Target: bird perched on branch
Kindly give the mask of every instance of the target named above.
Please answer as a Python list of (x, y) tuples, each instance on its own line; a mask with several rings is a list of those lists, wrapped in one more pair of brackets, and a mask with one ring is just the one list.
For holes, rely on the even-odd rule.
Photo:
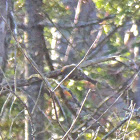
[[(83, 69), (77, 68), (70, 74), (71, 75), (67, 78), (75, 80), (80, 80), (78, 81), (83, 80), (85, 80), (91, 82), (92, 84), (96, 84), (98, 82), (94, 80), (85, 74), (82, 70)], [(61, 70), (62, 74), (64, 77), (68, 75), (76, 66), (75, 64), (71, 64), (71, 65), (64, 66)]]

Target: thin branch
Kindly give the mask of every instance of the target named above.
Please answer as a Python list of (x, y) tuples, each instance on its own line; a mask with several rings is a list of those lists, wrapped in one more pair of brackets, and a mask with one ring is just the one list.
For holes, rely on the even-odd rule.
[[(82, 0), (78, 0), (77, 6), (75, 10), (74, 24), (76, 25), (79, 21), (79, 18), (82, 6)], [(72, 48), (73, 47), (69, 44), (68, 44), (64, 58), (64, 63), (67, 63), (68, 61), (70, 56), (69, 55)], [(75, 33), (77, 32), (77, 28), (74, 28), (69, 38), (69, 42), (72, 44), (73, 44)]]
[[(49, 119), (45, 112), (41, 109), (40, 108), (37, 104), (36, 106), (39, 110), (49, 122), (49, 125), (53, 126), (51, 120), (49, 120)], [(33, 99), (28, 93), (28, 97), (34, 102), (34, 105), (36, 103), (34, 99)], [(27, 91), (24, 89), (20, 89), (22, 93), (23, 93), (27, 94)]]
[[(91, 21), (86, 22), (82, 22), (80, 23), (79, 21), (79, 23), (75, 25), (74, 23), (68, 24), (63, 24), (65, 23), (59, 24), (60, 23), (56, 23), (54, 24), (58, 26), (57, 27), (64, 29), (77, 28), (85, 28), (85, 27), (98, 24), (106, 20), (109, 20), (115, 17), (115, 15), (110, 15), (102, 19), (98, 19)], [(40, 21), (42, 22), (38, 23), (38, 26), (41, 26), (46, 27), (44, 26), (51, 27), (55, 27), (52, 23), (45, 21)], [(24, 29), (24, 27), (27, 27), (22, 24), (18, 24), (19, 27)]]
[[(43, 48), (43, 49), (45, 53), (45, 58), (47, 62), (48, 66), (52, 72), (54, 69), (52, 62), (52, 60), (49, 53), (49, 49), (46, 47), (48, 46), (44, 47)], [(46, 45), (46, 44), (45, 43), (45, 45)]]
[(41, 82), (41, 87), (40, 85), (39, 93), (34, 106), (32, 110), (31, 114), (34, 114), (34, 112), (38, 103), (42, 90), (43, 86), (43, 82)]
[(96, 140), (97, 137), (100, 129), (100, 125), (95, 132), (95, 135), (93, 140)]
[(123, 26), (120, 26), (116, 27), (113, 29), (112, 30), (108, 35), (101, 40), (101, 42), (99, 42), (97, 46), (95, 46), (97, 47), (92, 49), (92, 53), (90, 54), (89, 55), (87, 58), (88, 59), (95, 57), (93, 56), (95, 55), (101, 50), (106, 43), (112, 36), (115, 32), (116, 33), (117, 30), (121, 27)]
[(134, 103), (134, 106), (131, 100), (131, 107), (130, 105), (131, 109), (131, 112), (129, 116), (130, 116), (127, 124), (123, 138), (123, 140), (125, 140), (126, 134), (127, 131), (130, 123), (131, 118), (132, 119), (134, 111), (135, 105)]
[(15, 97), (16, 95), (16, 97), (21, 103), (27, 111), (29, 115), (29, 120), (30, 118), (31, 124), (32, 132), (36, 131), (34, 129), (34, 123), (32, 121), (32, 117), (29, 111), (27, 106), (26, 105), (18, 95), (14, 93), (16, 92), (13, 91), (8, 89), (10, 93), (12, 93)]
[(83, 62), (84, 62), (84, 61), (89, 53), (91, 49), (96, 47), (99, 40), (102, 34), (102, 30), (101, 29), (98, 33), (98, 34), (95, 40), (91, 46), (86, 53), (82, 60), (72, 69), (70, 73), (68, 73), (62, 81), (54, 88), (53, 92), (67, 79), (79, 65)]
[(105, 115), (112, 107), (120, 98), (121, 97), (123, 96), (124, 92), (124, 91), (128, 90), (136, 78), (140, 72), (140, 70), (137, 72), (130, 78), (121, 86), (120, 87), (118, 91), (115, 93), (117, 94), (121, 93), (113, 103), (101, 114), (95, 122), (91, 123), (91, 125), (89, 126), (80, 134), (79, 135), (75, 140), (77, 140), (80, 136), (81, 138), (81, 135), (87, 131), (87, 130), (91, 128), (93, 124), (94, 124), (102, 118), (104, 114)]
[(125, 133), (123, 137), (123, 140), (124, 140), (126, 135), (127, 135), (126, 132), (129, 125), (130, 121), (133, 116), (134, 106), (132, 106), (132, 111), (129, 116), (128, 116), (125, 118), (114, 128), (103, 137), (102, 140), (105, 140), (118, 129), (125, 123), (128, 121), (129, 121), (126, 128)]
[(16, 95), (15, 97), (14, 95), (13, 100), (10, 107), (9, 112), (9, 118), (11, 118), (11, 114), (14, 103), (16, 100)]
[[(87, 26), (96, 25), (102, 23), (104, 21), (112, 19), (116, 16), (114, 15), (110, 15), (106, 17), (101, 19), (98, 19), (86, 22), (79, 22), (79, 23), (75, 25), (74, 23), (70, 23), (69, 25), (69, 23), (65, 24), (64, 25), (65, 21), (62, 23), (52, 22), (55, 24), (51, 24), (53, 23), (47, 21), (47, 20), (42, 21), (37, 24), (37, 26), (46, 27), (51, 27), (49, 28), (57, 26), (58, 27), (61, 29), (65, 29), (78, 28), (86, 28)], [(27, 29), (28, 31), (28, 26), (22, 23), (17, 23), (17, 27), (26, 31)]]
[[(11, 91), (10, 93), (6, 99), (6, 100), (3, 105), (1, 109), (0, 117), (2, 117), (4, 110), (5, 109), (7, 104), (8, 104), (8, 102), (12, 96), (12, 95)], [(11, 85), (9, 84), (8, 80), (5, 75), (4, 72), (0, 66), (0, 68), (2, 73), (6, 81), (7, 85), (10, 90), (12, 90)], [(2, 88), (2, 90), (3, 90), (3, 89)]]
[(9, 135), (11, 139), (12, 137), (11, 132), (12, 134), (12, 128), (15, 120), (16, 120), (19, 115), (21, 115), (22, 112), (23, 114), (24, 109), (18, 113), (12, 121), (11, 125), (10, 126)]
[(122, 121), (114, 128), (103, 137), (102, 140), (105, 140), (106, 139), (113, 133), (125, 123), (128, 121), (129, 117), (127, 117)]
[[(55, 113), (56, 119), (60, 127), (63, 131), (65, 134), (66, 132), (64, 128), (60, 122), (59, 119), (57, 112), (55, 101), (54, 99), (52, 100), (53, 102)], [(68, 135), (68, 138), (71, 140), (73, 139)]]
[(95, 58), (90, 60), (88, 60), (82, 63), (80, 66), (81, 67), (93, 66), (100, 63), (112, 60), (116, 60), (117, 57), (122, 57), (119, 55), (111, 55), (107, 56), (104, 56), (99, 58)]
[(81, 105), (81, 108), (80, 108), (76, 117), (73, 121), (69, 129), (65, 134), (61, 140), (65, 140), (65, 139), (67, 136), (71, 131), (75, 124), (78, 119), (81, 112), (86, 100), (87, 100), (87, 98), (91, 90), (90, 88), (86, 95)]

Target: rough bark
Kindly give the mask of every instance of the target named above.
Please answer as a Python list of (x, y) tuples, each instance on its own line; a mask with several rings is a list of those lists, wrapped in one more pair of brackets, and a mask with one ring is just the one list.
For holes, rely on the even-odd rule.
[[(38, 66), (41, 71), (43, 71), (43, 48), (45, 47), (45, 43), (43, 33), (43, 28), (42, 28), (35, 26), (37, 22), (39, 22), (41, 19), (41, 15), (39, 14), (42, 3), (42, 1), (40, 0), (26, 0), (25, 4), (26, 10), (26, 23), (28, 27), (28, 29), (26, 33), (25, 32), (25, 37), (27, 42), (27, 46), (28, 52), (34, 61)], [(32, 112), (35, 105), (34, 101), (35, 103), (38, 99), (37, 106), (43, 111), (44, 101), (43, 93), (40, 88), (41, 86), (41, 82), (37, 82), (27, 88), (27, 90), (29, 94), (27, 101), (30, 112)], [(44, 133), (41, 133), (41, 132), (44, 128), (44, 117), (37, 107), (36, 107), (32, 115), (32, 119), (34, 126), (35, 130), (34, 137), (35, 140), (43, 140), (44, 138)], [(35, 69), (27, 62), (26, 76), (28, 76), (36, 73)], [(31, 129), (31, 125), (29, 125), (28, 132), (29, 133), (25, 135), (26, 139), (31, 140), (32, 138), (31, 133), (32, 133)], [(39, 93), (41, 95), (38, 97)]]
[[(134, 101), (136, 104), (136, 106), (134, 107), (139, 108), (140, 106), (140, 75), (139, 75), (136, 82), (136, 91), (134, 95)], [(140, 57), (140, 48), (138, 51), (138, 56), (136, 57)], [(140, 32), (140, 29), (139, 30)], [(139, 120), (140, 122), (140, 119)]]
[(7, 32), (6, 21), (8, 24), (8, 2), (3, 0), (0, 0), (0, 84), (2, 81), (3, 76), (2, 71), (4, 71), (6, 65), (6, 61), (7, 57), (6, 58), (7, 54), (7, 42), (6, 38), (7, 36)]
[(134, 101), (136, 104), (136, 108), (140, 107), (140, 78), (138, 76), (137, 86), (137, 90), (134, 96)]

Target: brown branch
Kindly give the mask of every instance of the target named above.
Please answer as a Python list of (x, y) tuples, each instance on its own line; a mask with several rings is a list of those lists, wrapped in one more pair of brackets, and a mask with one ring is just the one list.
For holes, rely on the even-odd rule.
[[(56, 24), (60, 29), (64, 29), (77, 28), (84, 28), (88, 26), (95, 25), (96, 25), (106, 20), (109, 20), (114, 18), (116, 16), (114, 15), (110, 15), (102, 19), (97, 19), (92, 21), (86, 22), (79, 22), (79, 23), (75, 25), (74, 23), (68, 24), (60, 23), (62, 24), (56, 23), (55, 24), (55, 25), (50, 22), (46, 20), (40, 22), (35, 26), (47, 27), (45, 26), (52, 28), (50, 27), (55, 27)], [(17, 24), (18, 28), (25, 30), (29, 29), (28, 28), (27, 25), (26, 25), (22, 23), (19, 23)]]
[[(72, 64), (74, 65), (67, 65), (65, 66), (60, 69), (59, 69), (52, 71), (49, 72), (44, 74), (45, 77), (49, 78), (53, 78), (55, 79), (59, 77), (60, 76), (61, 76), (65, 77), (76, 65)], [(43, 80), (41, 76), (38, 75), (40, 74), (35, 74), (31, 75), (28, 79), (17, 79), (16, 84), (18, 88), (21, 87), (28, 86), (36, 82), (38, 82), (42, 80)], [(68, 78), (68, 79), (81, 80), (85, 80), (90, 82), (94, 84), (95, 84), (98, 82), (94, 80), (88, 76), (85, 75), (81, 70), (82, 69), (77, 68)], [(85, 61), (84, 63), (79, 66), (84, 67), (85, 67), (89, 66), (103, 62), (110, 60), (114, 60), (117, 56), (105, 56), (107, 57), (102, 57), (98, 59), (94, 59)], [(0, 96), (5, 94), (9, 91), (6, 90), (9, 89), (9, 85), (5, 83), (1, 84), (0, 87), (1, 92)], [(10, 80), (12, 81), (9, 81), (9, 83), (12, 89), (14, 89), (15, 85), (14, 87), (14, 80)]]
[(79, 110), (78, 109), (78, 113), (76, 117), (73, 121), (70, 127), (63, 137), (62, 140), (66, 140), (65, 139), (71, 131), (75, 124), (80, 115), (81, 112), (85, 102), (91, 90), (89, 90), (86, 95), (83, 101)]
[(125, 83), (121, 86), (120, 87), (114, 95), (116, 94), (120, 94), (114, 102), (100, 115), (96, 121), (90, 124), (90, 126), (89, 126), (81, 133), (79, 135), (76, 139), (76, 140), (80, 138), (78, 137), (81, 137), (83, 133), (84, 133), (91, 128), (93, 124), (97, 123), (97, 121), (99, 121), (112, 107), (120, 98), (121, 97), (123, 96), (125, 91), (128, 90), (133, 83), (136, 78), (140, 72), (140, 68), (138, 72), (137, 72), (128, 79), (126, 80), (128, 81), (124, 82)]
[(80, 64), (82, 64), (84, 62), (88, 55), (91, 49), (96, 48), (97, 45), (100, 38), (102, 34), (102, 29), (100, 30), (99, 31), (94, 41), (88, 50), (83, 58), (84, 59), (80, 59), (82, 60), (69, 72), (61, 82), (57, 85), (53, 91), (55, 91), (67, 78), (75, 71), (78, 66), (80, 66)]
[(105, 140), (106, 139), (113, 133), (125, 123), (129, 120), (129, 117), (127, 117), (122, 121), (114, 128), (103, 137), (102, 140)]
[[(98, 24), (104, 21), (104, 20), (108, 20), (114, 18), (115, 16), (116, 15), (112, 15), (108, 16), (102, 19), (97, 19), (92, 21), (86, 22), (82, 22), (75, 25), (74, 23), (72, 24), (67, 24), (61, 23), (63, 24), (56, 23), (54, 23), (58, 25), (56, 26), (63, 29), (76, 28), (83, 28), (89, 26)], [(47, 22), (47, 21), (43, 21), (37, 24), (40, 26), (44, 26), (42, 27), (46, 26), (50, 27), (54, 27), (54, 25), (50, 23)]]
[(118, 55), (119, 56), (115, 55), (117, 56), (113, 55), (108, 55), (110, 56), (105, 56), (98, 58), (96, 58), (89, 60), (86, 61), (81, 64), (80, 67), (85, 67), (95, 65), (103, 62), (112, 60), (116, 60), (117, 57), (121, 57)]
[(119, 26), (117, 27), (116, 27), (113, 29), (112, 30), (109, 34), (100, 41), (96, 47), (97, 48), (93, 48), (92, 51), (92, 53), (88, 55), (88, 58), (87, 59), (93, 58), (103, 47), (106, 43), (112, 36), (115, 32), (116, 33), (117, 30), (121, 27), (123, 26)]
[(45, 58), (47, 62), (48, 66), (52, 72), (54, 69), (51, 58), (49, 52), (48, 48), (46, 47), (44, 47), (43, 50), (44, 50)]

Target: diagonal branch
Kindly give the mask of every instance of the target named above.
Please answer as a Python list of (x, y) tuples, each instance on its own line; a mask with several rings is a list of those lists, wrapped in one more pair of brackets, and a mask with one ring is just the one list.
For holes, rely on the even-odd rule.
[(65, 139), (68, 135), (74, 126), (77, 120), (78, 119), (83, 107), (86, 100), (91, 90), (89, 90), (86, 95), (82, 103), (81, 108), (80, 108), (76, 117), (73, 121), (69, 129), (65, 134), (62, 139), (62, 140), (66, 140)]

